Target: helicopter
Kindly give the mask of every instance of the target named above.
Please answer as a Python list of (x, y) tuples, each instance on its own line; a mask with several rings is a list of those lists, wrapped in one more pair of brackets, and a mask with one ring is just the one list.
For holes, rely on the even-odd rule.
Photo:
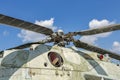
[[(0, 80), (120, 80), (120, 66), (112, 63), (110, 62), (110, 58), (114, 58), (115, 59), (120, 60), (120, 54), (106, 50), (90, 44), (75, 39), (74, 36), (81, 36), (92, 35), (113, 31), (120, 30), (120, 24), (115, 24), (109, 25), (105, 27), (98, 28), (87, 30), (74, 32), (70, 32), (66, 34), (62, 30), (58, 30), (58, 32), (55, 32), (48, 28), (29, 22), (19, 19), (9, 16), (2, 14), (0, 14), (0, 24), (2, 24), (31, 31), (46, 35), (48, 37), (47, 39), (36, 42), (31, 42), (27, 43), (11, 48), (1, 51), (0, 52)], [(66, 47), (66, 46), (71, 44), (70, 43), (73, 43), (76, 48), (70, 47)], [(45, 43), (50, 43), (54, 44), (52, 46)], [(79, 48), (85, 49), (83, 50), (79, 50)], [(106, 54), (107, 55), (109, 56), (107, 58)]]

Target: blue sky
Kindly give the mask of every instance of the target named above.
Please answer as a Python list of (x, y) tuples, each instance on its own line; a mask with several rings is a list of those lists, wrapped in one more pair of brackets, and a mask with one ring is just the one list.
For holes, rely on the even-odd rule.
[[(13, 17), (18, 18), (35, 23), (36, 20), (40, 20), (38, 21), (45, 20), (51, 20), (53, 17), (54, 21), (53, 19), (54, 24), (51, 24), (51, 25), (64, 30), (65, 32), (66, 33), (70, 31), (70, 32), (84, 30), (89, 29), (90, 27), (89, 25), (91, 21), (95, 20), (99, 21), (106, 20), (110, 23), (120, 23), (120, 0), (58, 0), (60, 1), (56, 0), (11, 0), (13, 1), (7, 0), (3, 0), (1, 1), (0, 2), (0, 13), (3, 14), (8, 15)], [(0, 25), (0, 50), (1, 50), (25, 43), (22, 38), (18, 37), (18, 34), (21, 34), (21, 30), (16, 28), (11, 27), (2, 25)], [(119, 38), (120, 31), (117, 31), (113, 32), (105, 37), (97, 37), (97, 40), (95, 40), (94, 44), (101, 47), (106, 49), (111, 50), (114, 48), (116, 49), (117, 48), (116, 52), (120, 52), (120, 36)]]

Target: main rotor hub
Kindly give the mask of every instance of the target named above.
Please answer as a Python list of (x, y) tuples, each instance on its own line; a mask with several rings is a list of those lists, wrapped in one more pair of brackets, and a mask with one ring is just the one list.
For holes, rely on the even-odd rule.
[(63, 29), (62, 31), (61, 29), (57, 31), (57, 34), (60, 36), (64, 35)]

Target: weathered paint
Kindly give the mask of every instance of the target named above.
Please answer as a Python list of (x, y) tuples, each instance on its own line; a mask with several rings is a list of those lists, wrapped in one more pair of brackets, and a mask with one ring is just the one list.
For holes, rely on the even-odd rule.
[[(0, 66), (0, 80), (85, 80), (84, 76), (88, 80), (101, 80), (102, 78), (103, 77), (107, 79), (107, 78), (118, 80), (120, 79), (120, 67), (115, 65), (115, 64), (108, 62), (108, 61), (105, 57), (102, 61), (97, 58), (97, 54), (95, 53), (90, 53), (86, 54), (86, 52), (82, 52), (74, 50), (75, 49), (61, 47), (57, 46), (50, 47), (50, 46), (43, 45), (39, 45), (33, 50), (8, 50), (4, 52), (3, 58), (0, 58), (1, 65)], [(63, 65), (59, 67), (56, 67), (52, 65), (48, 58), (48, 53), (52, 51), (55, 52), (57, 52), (63, 59)], [(94, 77), (92, 79), (92, 76), (96, 76)], [(43, 65), (46, 64), (47, 64), (47, 66)]]

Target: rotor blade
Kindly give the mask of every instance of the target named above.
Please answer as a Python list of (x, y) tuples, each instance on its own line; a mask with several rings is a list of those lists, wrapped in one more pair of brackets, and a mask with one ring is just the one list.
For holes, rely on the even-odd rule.
[[(40, 44), (39, 42), (30, 42), (32, 43), (28, 43), (21, 45), (11, 48), (10, 48), (6, 50), (17, 49), (22, 49), (30, 47), (32, 44)], [(41, 45), (42, 44), (44, 43), (41, 43)]]
[(99, 53), (105, 55), (103, 54), (107, 54), (112, 58), (116, 58), (114, 59), (120, 60), (120, 54), (119, 54), (105, 50), (101, 48), (95, 46), (82, 42), (78, 40), (79, 41), (74, 41), (74, 45), (77, 47), (85, 49), (91, 51)]
[(0, 23), (3, 24), (16, 27), (19, 28), (25, 29), (26, 30), (33, 31), (39, 33), (41, 33), (46, 35), (50, 35), (54, 32), (50, 29), (45, 27), (35, 24), (25, 21), (15, 18), (11, 17), (1, 14), (0, 15)]
[[(40, 42), (30, 42), (32, 43), (28, 43), (21, 45), (11, 48), (5, 50), (17, 49), (22, 49), (30, 47), (32, 44), (44, 44)], [(4, 51), (0, 51), (0, 55), (1, 54), (5, 51), (3, 50)]]
[(92, 35), (102, 33), (113, 31), (118, 30), (120, 30), (120, 24), (112, 24), (114, 25), (105, 26), (101, 28), (92, 29), (78, 32), (74, 32), (75, 35)]
[(28, 43), (21, 45), (11, 48), (10, 48), (6, 50), (17, 49), (22, 49), (30, 47), (32, 44), (42, 44), (52, 42), (50, 38), (49, 40), (43, 40), (41, 41)]
[(41, 41), (28, 43), (15, 47), (7, 49), (7, 50), (14, 49), (22, 49), (30, 47), (32, 44), (42, 44), (50, 42), (52, 42), (52, 40), (50, 39), (46, 39), (48, 40), (43, 40)]

